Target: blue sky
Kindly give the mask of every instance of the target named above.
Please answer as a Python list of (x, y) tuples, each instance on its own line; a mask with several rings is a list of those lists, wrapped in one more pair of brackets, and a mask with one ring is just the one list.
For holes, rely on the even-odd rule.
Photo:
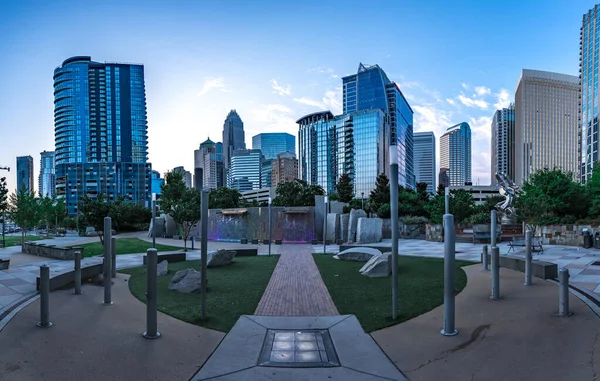
[(490, 184), (490, 122), (495, 109), (512, 101), (521, 69), (526, 68), (578, 75), (579, 30), (583, 13), (594, 6), (595, 2), (578, 0), (478, 1), (413, 0), (329, 1), (244, 1), (240, 0), (156, 1), (8, 1), (0, 2), (0, 112), (0, 165), (10, 165), (9, 186), (14, 187), (15, 156), (28, 155), (34, 156), (36, 183), (41, 150), (54, 150), (52, 73), (68, 56), (89, 55), (96, 61), (144, 63), (145, 67), (149, 131), (149, 156), (154, 168), (162, 172), (180, 165), (193, 170), (193, 150), (208, 137), (220, 142), (223, 122), (230, 109), (237, 109), (244, 122), (248, 147), (252, 136), (259, 132), (282, 131), (297, 134), (296, 118), (322, 108), (341, 113), (341, 77), (356, 72), (359, 62), (380, 65), (392, 80), (397, 82), (415, 111), (415, 131), (434, 131), (437, 137), (449, 126), (466, 120), (473, 129), (473, 182)]

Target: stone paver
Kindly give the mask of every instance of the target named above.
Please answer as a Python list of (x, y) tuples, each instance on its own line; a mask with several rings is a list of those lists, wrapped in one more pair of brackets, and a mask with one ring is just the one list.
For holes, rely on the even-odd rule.
[(255, 315), (276, 316), (324, 316), (337, 315), (338, 312), (321, 277), (317, 267), (312, 257), (312, 249), (310, 245), (283, 245), (280, 258), (267, 287), (256, 310)]

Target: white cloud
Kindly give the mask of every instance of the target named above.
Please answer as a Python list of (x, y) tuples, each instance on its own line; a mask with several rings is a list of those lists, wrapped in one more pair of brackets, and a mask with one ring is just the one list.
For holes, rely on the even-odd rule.
[(323, 74), (327, 74), (332, 78), (338, 78), (338, 76), (332, 68), (314, 67), (316, 68), (312, 68), (308, 69), (308, 72), (314, 72)]
[(291, 93), (291, 85), (288, 85), (290, 84), (284, 86), (278, 83), (277, 79), (273, 79), (272, 78), (271, 83), (273, 90), (273, 92), (276, 93), (280, 95), (290, 95)]
[(285, 105), (279, 104), (268, 104), (266, 105), (260, 105), (259, 107), (251, 109), (247, 118), (252, 123), (247, 123), (250, 125), (260, 126), (259, 131), (254, 131), (257, 133), (262, 132), (266, 129), (273, 131), (279, 130), (287, 132), (296, 128), (295, 119), (292, 118), (293, 110)]
[(486, 95), (491, 94), (491, 90), (488, 88), (484, 86), (478, 86), (474, 88), (474, 89), (477, 95), (482, 96)]
[(454, 105), (455, 105), (455, 100), (450, 98), (447, 98), (446, 100), (449, 104)]
[(214, 89), (215, 89), (226, 92), (228, 91), (225, 84), (225, 80), (224, 77), (205, 77), (203, 87), (197, 95), (198, 96), (202, 96)]
[(296, 102), (304, 104), (310, 106), (325, 108), (324, 104), (316, 100), (306, 97), (302, 97), (298, 98), (294, 98), (293, 100)]
[(510, 94), (507, 89), (502, 88), (499, 93), (498, 93), (493, 94), (496, 96), (497, 101), (494, 105), (495, 108), (500, 109), (508, 107), (510, 104)]
[(488, 102), (482, 99), (476, 99), (467, 97), (462, 94), (461, 93), (458, 97), (461, 103), (468, 107), (477, 107), (483, 109), (487, 109), (488, 107)]
[(472, 134), (473, 139), (490, 141), (491, 137), (491, 128), (492, 116), (482, 116), (478, 117), (470, 117), (468, 122), (471, 128)]
[(449, 112), (438, 108), (433, 104), (421, 105), (415, 105), (411, 106), (415, 112), (414, 119), (415, 132), (428, 131), (433, 131), (435, 134), (437, 139), (445, 132), (448, 127), (452, 125), (451, 119), (453, 115)]
[(465, 89), (469, 89), (469, 85), (465, 84), (467, 83), (462, 83), (461, 86)]
[(335, 115), (341, 114), (343, 110), (342, 103), (342, 88), (341, 86), (333, 90), (327, 90), (323, 96), (322, 101), (325, 107), (329, 109)]

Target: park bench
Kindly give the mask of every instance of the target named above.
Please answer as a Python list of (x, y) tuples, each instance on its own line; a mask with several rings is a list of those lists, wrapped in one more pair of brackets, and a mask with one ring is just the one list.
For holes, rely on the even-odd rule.
[[(525, 247), (526, 245), (525, 238), (523, 237), (513, 237), (512, 241), (508, 242), (509, 248), (508, 252), (509, 254), (512, 249), (513, 253), (515, 251), (515, 247)], [(538, 252), (543, 253), (543, 248), (541, 240), (533, 240), (532, 238), (532, 251), (534, 252)]]

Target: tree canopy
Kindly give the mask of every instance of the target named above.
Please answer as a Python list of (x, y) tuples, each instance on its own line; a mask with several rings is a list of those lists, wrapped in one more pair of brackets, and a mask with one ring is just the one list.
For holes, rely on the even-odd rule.
[(326, 193), (320, 185), (310, 185), (305, 181), (297, 179), (293, 180), (279, 183), (276, 189), (276, 196), (273, 201), (273, 205), (278, 206), (315, 206), (315, 195), (323, 195)]
[(352, 180), (349, 174), (345, 173), (340, 176), (340, 177), (336, 186), (336, 190), (339, 196), (339, 200), (342, 202), (347, 203), (351, 201), (353, 196), (353, 191), (354, 191), (353, 187)]
[(12, 193), (9, 198), (9, 210), (8, 210), (10, 217), (17, 225), (21, 227), (22, 237), (22, 246), (24, 243), (25, 231), (33, 228), (37, 225), (39, 221), (38, 204), (35, 196), (35, 192), (28, 192), (25, 188), (21, 188), (17, 193)]
[(246, 206), (245, 201), (238, 190), (224, 187), (220, 187), (211, 190), (209, 194), (209, 208), (214, 209), (221, 209), (236, 208)]

